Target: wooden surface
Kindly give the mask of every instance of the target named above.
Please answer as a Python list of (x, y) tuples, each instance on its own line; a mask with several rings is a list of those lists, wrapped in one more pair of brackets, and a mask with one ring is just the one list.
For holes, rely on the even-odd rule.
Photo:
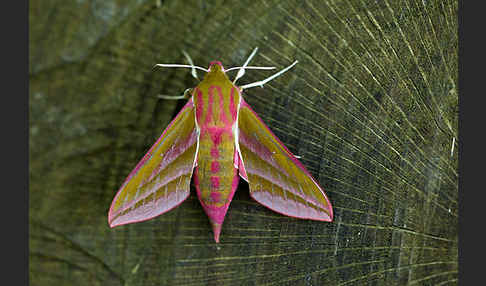
[[(31, 285), (456, 285), (458, 277), (458, 140), (458, 70), (457, 1), (386, 0), (382, 1), (270, 1), (161, 1), (96, 0), (90, 1), (30, 0), (29, 102), (30, 114), (29, 270)], [(183, 49), (190, 54), (197, 65), (206, 66), (211, 60), (221, 60), (226, 67), (241, 65), (256, 45), (261, 49), (251, 64), (284, 67), (296, 59), (300, 62), (294, 69), (264, 87), (246, 90), (245, 99), (289, 149), (297, 155), (327, 192), (334, 207), (336, 221), (329, 223), (294, 219), (277, 214), (258, 204), (249, 197), (247, 184), (241, 182), (224, 223), (219, 246), (214, 243), (210, 226), (193, 190), (189, 199), (172, 211), (150, 221), (109, 229), (107, 222), (108, 208), (119, 186), (138, 161), (155, 141), (184, 102), (158, 99), (157, 94), (177, 95), (197, 83), (188, 70), (152, 68), (157, 63), (184, 63)], [(239, 84), (260, 80), (272, 72), (249, 70)]]

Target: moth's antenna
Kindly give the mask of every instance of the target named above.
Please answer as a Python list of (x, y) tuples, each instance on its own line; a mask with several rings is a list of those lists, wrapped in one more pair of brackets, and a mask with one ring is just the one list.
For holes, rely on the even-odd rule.
[(183, 50), (182, 52), (191, 66), (192, 67), (191, 69), (191, 73), (193, 77), (199, 80), (197, 74), (196, 69), (191, 58), (188, 54), (188, 53)]
[(234, 80), (233, 79), (233, 84), (235, 84), (238, 79), (242, 77), (245, 73), (245, 68), (253, 57), (254, 57), (257, 51), (258, 51), (258, 47), (255, 47), (255, 48), (247, 59), (243, 65), (239, 70)]
[(263, 85), (277, 77), (289, 70), (291, 68), (299, 62), (297, 60), (292, 63), (292, 64), (275, 74), (263, 80), (248, 84), (244, 85), (239, 88), (244, 89), (246, 89), (257, 86), (263, 87)]
[(247, 70), (251, 69), (258, 70), (271, 70), (277, 68), (275, 67), (270, 67), (252, 66), (248, 66), (244, 67), (243, 66), (239, 67), (232, 67), (228, 69), (225, 70), (225, 72), (227, 72), (238, 69), (242, 69)]
[(184, 51), (182, 51), (182, 52), (186, 58), (189, 63), (189, 65), (181, 64), (158, 64), (154, 65), (154, 67), (158, 66), (162, 67), (175, 68), (191, 68), (191, 72), (192, 76), (198, 79), (197, 75), (196, 70), (197, 69), (207, 72), (210, 70), (199, 66), (195, 66), (192, 61), (191, 57)]
[(192, 65), (178, 64), (157, 64), (153, 66), (155, 67), (158, 66), (162, 67), (175, 68), (179, 67), (180, 68), (193, 68), (205, 71), (205, 72), (209, 72), (209, 70), (201, 67)]

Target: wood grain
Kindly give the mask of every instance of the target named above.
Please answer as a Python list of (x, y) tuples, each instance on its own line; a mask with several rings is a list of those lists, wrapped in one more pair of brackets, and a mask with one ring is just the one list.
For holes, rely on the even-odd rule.
[[(31, 1), (29, 11), (29, 147), (29, 224), (30, 282), (34, 285), (456, 285), (458, 277), (458, 71), (457, 1), (335, 1), (264, 0), (250, 1), (125, 1), (46, 1)], [(193, 190), (188, 200), (175, 209), (150, 221), (110, 229), (107, 222), (107, 212), (116, 190), (184, 103), (157, 99), (157, 94), (178, 95), (197, 84), (188, 70), (152, 68), (156, 63), (186, 63), (182, 51), (186, 51), (197, 65), (206, 66), (211, 60), (220, 60), (225, 67), (241, 65), (256, 45), (260, 48), (251, 65), (284, 67), (296, 59), (300, 62), (292, 70), (261, 88), (248, 89), (244, 98), (279, 138), (300, 160), (326, 191), (334, 208), (334, 222), (305, 221), (279, 215), (253, 201), (248, 194), (248, 185), (241, 181), (225, 221), (219, 246), (214, 243), (211, 228)], [(245, 84), (265, 78), (272, 71), (248, 71), (238, 84)], [(456, 145), (451, 157), (453, 137)]]

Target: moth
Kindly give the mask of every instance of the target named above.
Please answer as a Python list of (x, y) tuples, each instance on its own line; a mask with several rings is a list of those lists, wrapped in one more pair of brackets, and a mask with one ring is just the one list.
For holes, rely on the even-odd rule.
[[(203, 70), (207, 73), (195, 88), (186, 90), (183, 96), (174, 98), (189, 97), (186, 104), (128, 176), (115, 196), (108, 213), (108, 222), (111, 227), (148, 220), (171, 210), (187, 199), (190, 193), (191, 177), (193, 180), (199, 201), (208, 217), (214, 234), (214, 239), (218, 244), (224, 219), (238, 185), (240, 177), (248, 182), (251, 197), (264, 206), (278, 213), (297, 218), (331, 222), (333, 218), (333, 209), (326, 194), (302, 164), (269, 129), (247, 103), (242, 95), (243, 90), (257, 86), (261, 86), (293, 67), (297, 61), (279, 72), (263, 80), (241, 86), (236, 86), (236, 81), (249, 69), (273, 69), (273, 67), (252, 67), (247, 64), (256, 53), (256, 48), (245, 62), (243, 66), (227, 69), (218, 61), (211, 62), (208, 69), (195, 66), (187, 55), (190, 65), (168, 64), (157, 64), (163, 67), (191, 67), (193, 76), (197, 78), (196, 69)], [(234, 80), (230, 81), (226, 73), (232, 70), (239, 70)]]

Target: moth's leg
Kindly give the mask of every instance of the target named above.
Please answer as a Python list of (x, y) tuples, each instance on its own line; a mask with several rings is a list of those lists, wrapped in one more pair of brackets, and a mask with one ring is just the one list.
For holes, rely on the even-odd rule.
[(182, 95), (178, 96), (162, 95), (158, 95), (157, 97), (159, 98), (172, 100), (187, 99), (189, 98), (192, 91), (192, 88), (187, 88)]

